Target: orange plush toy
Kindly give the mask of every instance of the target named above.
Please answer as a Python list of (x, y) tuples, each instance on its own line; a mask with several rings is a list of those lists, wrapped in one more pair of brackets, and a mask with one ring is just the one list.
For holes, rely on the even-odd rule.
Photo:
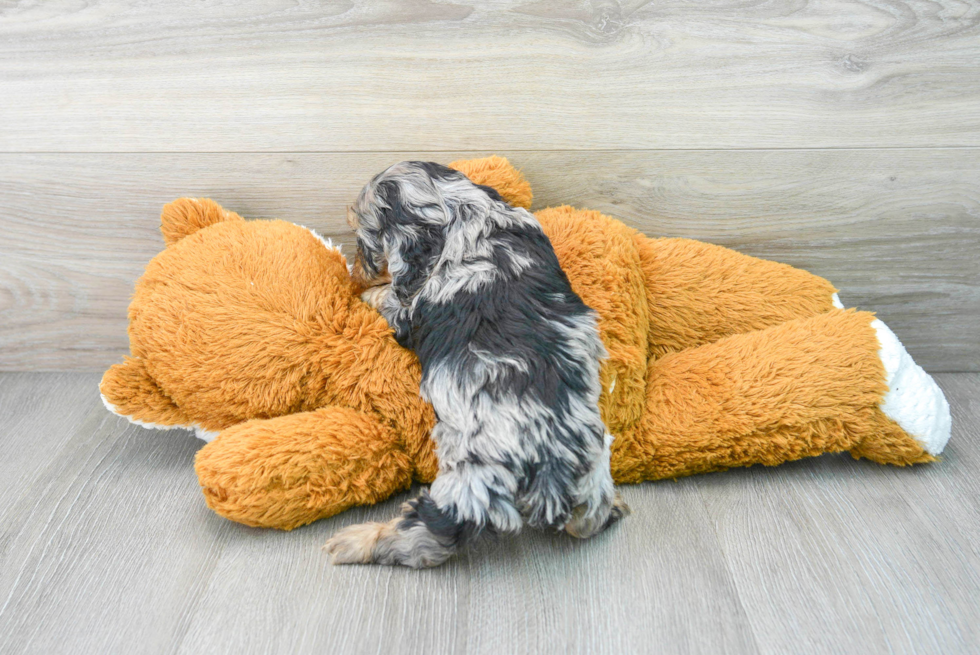
[[(131, 356), (107, 371), (100, 385), (108, 409), (146, 427), (194, 429), (208, 443), (196, 456), (196, 470), (208, 505), (222, 516), (248, 525), (291, 529), (358, 505), (378, 502), (414, 482), (431, 482), (438, 465), (428, 434), (435, 421), (431, 407), (419, 398), (420, 367), (413, 354), (397, 345), (384, 319), (360, 300), (341, 252), (306, 228), (280, 221), (246, 221), (209, 200), (181, 199), (163, 208), (162, 229), (167, 245), (139, 279), (129, 311)], [(880, 463), (902, 465), (931, 461), (942, 451), (950, 432), (949, 408), (937, 384), (914, 363), (891, 331), (869, 313), (842, 309), (831, 283), (803, 271), (689, 239), (651, 239), (607, 216), (565, 206), (536, 212), (576, 292), (599, 314), (601, 333), (610, 355), (602, 370), (601, 410), (614, 439), (611, 468), (618, 483), (633, 483), (758, 464), (770, 465), (827, 452), (845, 451)], [(454, 163), (477, 183), (493, 186), (512, 204), (528, 208), (532, 194), (526, 180), (502, 158)]]

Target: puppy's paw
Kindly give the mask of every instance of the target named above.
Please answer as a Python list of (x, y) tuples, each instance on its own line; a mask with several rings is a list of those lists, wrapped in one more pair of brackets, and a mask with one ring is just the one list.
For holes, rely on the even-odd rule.
[(623, 500), (621, 496), (617, 493), (614, 499), (607, 526), (608, 526), (625, 517), (630, 515), (632, 512), (628, 504)]
[(588, 514), (588, 507), (582, 504), (574, 509), (570, 520), (565, 524), (564, 529), (570, 536), (580, 539), (586, 539), (602, 532), (632, 512), (629, 507), (617, 492), (612, 502), (601, 511), (596, 511)]
[(368, 523), (347, 527), (336, 534), (326, 542), (323, 548), (330, 556), (333, 564), (368, 564), (374, 562), (374, 552), (377, 544), (387, 526), (380, 523)]
[(382, 303), (384, 299), (390, 291), (390, 284), (386, 284), (368, 288), (368, 289), (361, 293), (361, 300), (375, 309), (380, 309)]

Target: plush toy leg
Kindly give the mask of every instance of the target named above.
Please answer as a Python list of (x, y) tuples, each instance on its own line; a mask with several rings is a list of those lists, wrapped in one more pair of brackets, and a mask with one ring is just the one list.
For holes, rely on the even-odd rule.
[[(948, 407), (934, 383), (903, 354), (898, 354), (868, 313), (836, 310), (813, 317), (789, 322), (760, 331), (729, 337), (708, 345), (664, 356), (650, 365), (648, 380), (648, 405), (642, 426), (614, 441), (613, 467), (616, 480), (628, 482), (675, 477), (755, 464), (772, 465), (821, 453), (844, 451), (882, 463), (902, 465), (931, 461), (941, 450), (949, 431)], [(932, 399), (914, 409), (903, 403), (905, 381)]]
[(373, 416), (345, 408), (329, 407), (313, 411), (264, 420), (254, 420), (225, 429), (217, 439), (197, 452), (195, 467), (208, 506), (223, 517), (252, 526), (289, 530), (338, 513), (356, 505), (375, 503), (410, 485), (412, 467), (410, 458), (402, 451), (394, 434)]
[(723, 247), (688, 239), (672, 238), (652, 239), (637, 233), (634, 239), (640, 258), (646, 285), (649, 316), (648, 354), (651, 358), (716, 341), (721, 338), (762, 329), (789, 321), (828, 312), (835, 307), (836, 290), (830, 282), (808, 272), (783, 264), (751, 257)]

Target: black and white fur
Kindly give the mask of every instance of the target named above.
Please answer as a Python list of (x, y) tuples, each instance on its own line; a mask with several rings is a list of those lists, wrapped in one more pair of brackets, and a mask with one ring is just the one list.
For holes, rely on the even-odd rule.
[(600, 360), (606, 356), (597, 328), (596, 316), (573, 291), (540, 224), (528, 211), (510, 206), (493, 189), (472, 183), (464, 174), (434, 163), (402, 162), (379, 174), (362, 190), (351, 212), (359, 249), (354, 273), (365, 285), (390, 278), (390, 285), (371, 287), (364, 295), (389, 322), (400, 345), (415, 350), (423, 368), (421, 395), (433, 404), (438, 421), (431, 435), (437, 446), (439, 473), (429, 490), (404, 506), (402, 515), (390, 523), (352, 526), (334, 536), (326, 545), (335, 563), (371, 562), (419, 567), (439, 565), (480, 532), (517, 533), (524, 524), (561, 529), (576, 537), (587, 538), (603, 530), (630, 511), (614, 491), (610, 470), (610, 437), (598, 410)]

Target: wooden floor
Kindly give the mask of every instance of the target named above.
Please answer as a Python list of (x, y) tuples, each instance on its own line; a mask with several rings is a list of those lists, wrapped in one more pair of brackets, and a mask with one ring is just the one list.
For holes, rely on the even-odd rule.
[(613, 531), (586, 543), (535, 532), (483, 545), (439, 569), (421, 572), (374, 567), (332, 567), (318, 546), (337, 529), (352, 522), (392, 515), (400, 499), (358, 510), (287, 533), (246, 528), (220, 518), (205, 507), (191, 464), (201, 443), (187, 433), (148, 431), (109, 414), (98, 399), (96, 375), (80, 373), (11, 373), (0, 375), (0, 610), (0, 653), (563, 653), (980, 653), (980, 374), (965, 373), (936, 376), (953, 405), (953, 436), (941, 463), (908, 469), (888, 468), (834, 454), (769, 469), (759, 467), (623, 489), (635, 513)]

